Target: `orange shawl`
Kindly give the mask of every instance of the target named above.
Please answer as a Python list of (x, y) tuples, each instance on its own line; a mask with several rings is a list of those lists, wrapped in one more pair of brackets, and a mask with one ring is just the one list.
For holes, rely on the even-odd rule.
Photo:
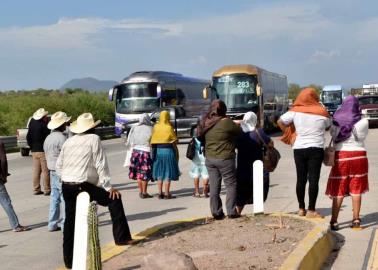
[[(327, 111), (319, 102), (319, 96), (313, 88), (305, 88), (300, 92), (295, 101), (290, 111), (306, 113), (320, 115), (326, 117), (330, 117)], [(293, 145), (295, 141), (296, 137), (295, 127), (293, 123), (288, 126), (284, 132), (280, 140), (286, 144)]]

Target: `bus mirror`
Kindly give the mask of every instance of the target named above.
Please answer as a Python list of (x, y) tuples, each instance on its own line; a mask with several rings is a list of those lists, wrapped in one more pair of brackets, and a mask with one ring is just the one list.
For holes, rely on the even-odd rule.
[(261, 88), (259, 84), (257, 84), (256, 89), (256, 94), (257, 96), (261, 96)]
[(162, 93), (162, 88), (161, 84), (157, 84), (157, 97), (160, 98)]
[(204, 88), (202, 93), (203, 95), (203, 99), (208, 99), (208, 92), (209, 86), (208, 86)]
[(111, 88), (108, 92), (108, 99), (109, 101), (113, 101), (114, 89), (115, 88)]

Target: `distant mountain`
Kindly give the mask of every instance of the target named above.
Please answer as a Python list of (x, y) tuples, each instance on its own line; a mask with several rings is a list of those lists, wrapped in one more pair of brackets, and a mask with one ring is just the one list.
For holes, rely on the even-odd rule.
[(90, 91), (104, 91), (108, 90), (119, 82), (115, 81), (109, 80), (98, 80), (94, 78), (88, 77), (87, 78), (73, 79), (61, 86), (60, 89), (63, 90), (69, 88), (73, 89), (75, 88), (79, 88)]

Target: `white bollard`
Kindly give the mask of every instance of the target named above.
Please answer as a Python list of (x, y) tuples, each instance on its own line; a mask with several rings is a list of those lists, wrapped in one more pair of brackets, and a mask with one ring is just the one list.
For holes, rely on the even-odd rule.
[(254, 211), (254, 215), (259, 214), (263, 214), (264, 212), (263, 191), (264, 193), (263, 172), (263, 162), (260, 160), (256, 160), (253, 164), (253, 199), (254, 203), (253, 204)]
[(72, 270), (87, 270), (87, 260), (88, 238), (88, 214), (90, 199), (88, 192), (81, 192), (77, 197), (76, 209), (75, 220), (74, 245), (73, 256), (73, 264)]

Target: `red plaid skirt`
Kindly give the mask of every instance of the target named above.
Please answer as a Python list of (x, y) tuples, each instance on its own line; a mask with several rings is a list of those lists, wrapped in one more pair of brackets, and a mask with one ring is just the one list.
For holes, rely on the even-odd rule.
[(336, 151), (335, 156), (335, 164), (332, 168), (329, 177), (327, 185), (326, 194), (331, 197), (340, 197), (357, 195), (361, 195), (369, 190), (368, 181), (368, 160), (366, 155), (366, 151)]

